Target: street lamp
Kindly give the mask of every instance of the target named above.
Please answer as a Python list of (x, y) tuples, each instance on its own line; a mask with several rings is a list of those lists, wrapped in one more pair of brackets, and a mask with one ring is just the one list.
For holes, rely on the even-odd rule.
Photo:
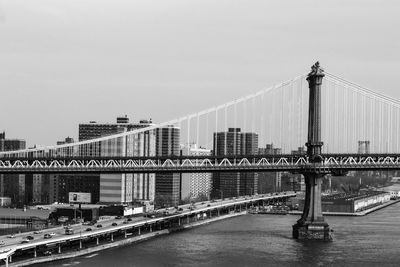
[[(78, 210), (78, 211), (80, 214), (80, 220), (81, 218), (80, 227), (80, 249), (82, 249), (82, 218), (83, 220), (82, 210)], [(75, 207), (75, 224), (76, 222), (76, 211), (77, 211)]]

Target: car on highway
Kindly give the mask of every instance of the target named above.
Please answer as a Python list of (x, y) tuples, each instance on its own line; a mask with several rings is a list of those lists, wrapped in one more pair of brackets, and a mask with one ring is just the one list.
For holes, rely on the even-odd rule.
[(86, 231), (92, 231), (92, 228), (87, 228)]
[(26, 240), (22, 240), (21, 243), (21, 244), (25, 244), (31, 242), (29, 240), (25, 239)]
[(33, 240), (35, 238), (32, 236), (27, 236), (26, 239), (29, 240)]
[(100, 228), (103, 226), (100, 224), (99, 224), (95, 227)]
[(127, 219), (126, 221), (123, 221), (123, 224), (127, 224), (128, 223)]
[(43, 232), (41, 230), (37, 230), (33, 232), (35, 233), (33, 234), (39, 234)]
[(74, 234), (74, 229), (70, 228), (66, 228), (68, 229), (65, 229), (65, 233), (66, 235), (70, 235)]
[(54, 236), (57, 235), (53, 232), (49, 233), (50, 236)]
[(117, 226), (117, 223), (113, 222), (115, 223), (112, 223), (112, 226)]
[(2, 239), (0, 242), (0, 246), (6, 245), (5, 244), (5, 243)]
[(122, 216), (116, 216), (115, 219), (122, 219)]
[(130, 218), (127, 219), (128, 223), (129, 222), (133, 220)]
[(44, 236), (44, 239), (49, 239), (53, 237), (49, 234), (47, 232)]
[(47, 250), (48, 251), (44, 251), (43, 254), (45, 256), (51, 256), (52, 254), (52, 252)]
[(7, 237), (9, 238), (15, 238), (16, 237), (15, 234), (12, 234)]

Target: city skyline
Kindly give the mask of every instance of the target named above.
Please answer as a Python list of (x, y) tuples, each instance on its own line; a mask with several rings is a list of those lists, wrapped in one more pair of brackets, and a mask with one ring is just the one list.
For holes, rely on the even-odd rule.
[[(400, 96), (396, 84), (396, 65), (400, 58), (396, 49), (399, 43), (399, 33), (390, 29), (400, 21), (396, 13), (399, 3), (387, 0), (383, 6), (380, 1), (346, 2), (330, 2), (323, 6), (316, 1), (301, 1), (294, 3), (289, 10), (284, 3), (270, 2), (236, 3), (220, 2), (184, 3), (177, 1), (147, 3), (123, 1), (124, 7), (103, 1), (81, 3), (77, 6), (68, 2), (44, 1), (2, 1), (0, 5), (0, 29), (5, 41), (0, 43), (2, 60), (0, 64), (1, 91), (3, 103), (0, 109), (2, 115), (0, 130), (5, 130), (12, 137), (26, 139), (26, 127), (17, 122), (24, 122), (29, 130), (28, 144), (48, 145), (54, 143), (65, 135), (77, 136), (76, 124), (99, 118), (110, 122), (115, 116), (126, 114), (135, 120), (151, 117), (159, 122), (237, 98), (302, 73), (306, 66), (317, 59), (334, 73), (344, 74), (353, 81), (396, 98)], [(174, 108), (164, 111), (163, 100), (173, 104)], [(55, 126), (51, 131), (45, 130), (40, 124), (50, 124)], [(331, 32), (339, 26), (341, 31)], [(23, 109), (11, 108), (23, 105)], [(201, 40), (214, 40), (207, 43)]]
[(0, 98), (0, 265), (64, 265), (73, 263), (78, 266), (259, 266), (392, 265), (399, 261), (400, 241), (397, 237), (400, 200), (400, 93), (397, 89), (400, 35), (395, 26), (400, 25), (400, 2), (371, 0), (230, 1), (150, 0), (91, 0), (81, 1), (59, 0), (0, 0)]

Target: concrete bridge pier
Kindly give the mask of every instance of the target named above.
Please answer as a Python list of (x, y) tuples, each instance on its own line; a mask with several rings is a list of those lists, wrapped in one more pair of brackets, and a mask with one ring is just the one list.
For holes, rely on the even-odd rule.
[(321, 195), (321, 187), (323, 175), (314, 174), (313, 172), (309, 174), (304, 174), (305, 178), (306, 188), (305, 200), (303, 213), (301, 217), (293, 227), (293, 238), (303, 240), (317, 240), (332, 241), (331, 231), (328, 224), (325, 220), (322, 214)]

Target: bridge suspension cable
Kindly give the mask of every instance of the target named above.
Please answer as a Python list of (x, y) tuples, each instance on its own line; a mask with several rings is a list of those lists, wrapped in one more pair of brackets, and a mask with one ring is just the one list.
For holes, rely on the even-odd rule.
[[(331, 125), (324, 125), (323, 134), (323, 139), (325, 144), (323, 148), (325, 153), (328, 152), (347, 153), (399, 153), (400, 140), (397, 134), (400, 121), (400, 101), (390, 97), (373, 91), (356, 83), (350, 82), (338, 76), (325, 72), (326, 76), (325, 85), (325, 103), (323, 103), (323, 119)], [(336, 107), (332, 110), (332, 101)]]
[[(228, 132), (228, 128), (240, 128), (242, 133), (253, 133), (257, 135), (257, 143), (254, 148), (265, 147), (266, 143), (273, 143), (275, 148), (280, 148), (282, 153), (304, 145), (305, 140), (300, 140), (305, 136), (303, 124), (307, 123), (305, 114), (306, 110), (302, 105), (307, 103), (307, 92), (299, 90), (298, 100), (301, 105), (294, 106), (294, 96), (297, 92), (299, 87), (304, 87), (306, 75), (301, 75), (292, 79), (241, 98), (210, 108), (158, 124), (151, 124), (145, 127), (98, 138), (69, 144), (57, 145), (27, 149), (15, 151), (0, 152), (0, 158), (15, 157), (24, 158), (31, 157), (78, 157), (87, 156), (100, 157), (104, 154), (130, 154), (117, 145), (132, 143), (132, 139), (142, 135), (153, 135), (157, 129), (168, 127), (180, 127), (180, 140), (189, 145), (193, 143), (208, 149), (212, 149), (222, 141), (212, 135), (218, 132)], [(233, 152), (238, 153), (239, 149), (245, 149), (235, 146)], [(226, 152), (227, 140), (226, 135), (223, 141)], [(301, 139), (296, 136), (293, 132), (300, 133)], [(248, 141), (245, 137), (243, 144), (247, 145)], [(239, 136), (234, 135), (235, 140)], [(113, 144), (117, 147), (112, 149)], [(301, 121), (297, 122), (299, 116)]]
[[(174, 127), (180, 129), (180, 141), (188, 147), (194, 144), (207, 150), (215, 150), (214, 154), (229, 154), (258, 153), (258, 148), (265, 148), (268, 143), (270, 149), (276, 149), (268, 153), (285, 153), (290, 154), (293, 150), (303, 153), (307, 134), (309, 92), (305, 74), (295, 78), (235, 100), (213, 107), (158, 124), (150, 124), (144, 127), (94, 139), (68, 144), (35, 148), (16, 151), (0, 152), (0, 158), (55, 157), (81, 157), (85, 156), (96, 157), (115, 155), (130, 156), (136, 156), (135, 148), (131, 147), (134, 139), (143, 136), (147, 136), (155, 142), (156, 131), (161, 128)], [(322, 127), (323, 153), (400, 153), (400, 138), (398, 134), (400, 118), (400, 101), (385, 95), (381, 94), (332, 74), (326, 71), (322, 86)]]

